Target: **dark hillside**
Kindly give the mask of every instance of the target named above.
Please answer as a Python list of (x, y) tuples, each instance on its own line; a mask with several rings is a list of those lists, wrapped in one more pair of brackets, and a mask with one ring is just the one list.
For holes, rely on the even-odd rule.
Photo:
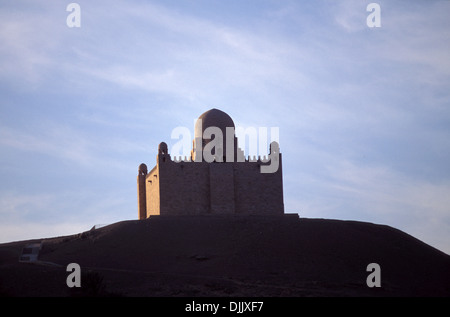
[[(284, 216), (201, 216), (155, 217), (140, 221), (125, 221), (73, 236), (45, 239), (38, 260), (62, 265), (58, 266), (17, 263), (22, 248), (29, 240), (0, 245), (0, 291), (4, 295), (21, 296), (65, 296), (73, 294), (64, 282), (68, 274), (65, 270), (68, 263), (79, 263), (82, 269), (82, 281), (100, 277), (103, 295), (140, 296), (450, 296), (450, 257), (403, 232), (388, 226), (352, 221), (298, 218), (295, 214)], [(366, 284), (368, 263), (378, 263), (381, 268), (381, 288), (369, 288)]]

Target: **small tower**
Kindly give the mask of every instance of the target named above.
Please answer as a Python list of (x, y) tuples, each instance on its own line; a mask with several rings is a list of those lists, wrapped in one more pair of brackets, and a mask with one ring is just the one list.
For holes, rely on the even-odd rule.
[(169, 161), (171, 160), (170, 154), (168, 152), (168, 147), (166, 143), (165, 142), (161, 142), (158, 147), (158, 154), (157, 159), (159, 163)]
[(146, 164), (143, 163), (139, 166), (137, 179), (138, 195), (138, 217), (140, 221), (147, 218), (146, 194), (146, 184), (147, 168)]

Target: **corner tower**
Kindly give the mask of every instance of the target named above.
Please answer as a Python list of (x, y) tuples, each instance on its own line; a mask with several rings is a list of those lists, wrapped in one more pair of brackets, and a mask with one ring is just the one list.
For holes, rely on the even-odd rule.
[(143, 163), (139, 166), (137, 179), (138, 201), (138, 219), (144, 219), (147, 217), (146, 194), (146, 184), (147, 168), (146, 164)]

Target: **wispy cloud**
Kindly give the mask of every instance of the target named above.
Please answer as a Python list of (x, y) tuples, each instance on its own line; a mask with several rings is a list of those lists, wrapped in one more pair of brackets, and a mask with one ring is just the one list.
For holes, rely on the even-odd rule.
[(96, 137), (74, 128), (68, 126), (52, 123), (44, 126), (37, 126), (29, 131), (16, 129), (9, 127), (0, 127), (0, 146), (14, 149), (25, 152), (42, 154), (62, 160), (72, 164), (90, 169), (100, 166), (118, 169), (124, 168), (124, 162), (120, 158), (121, 155), (136, 152), (148, 151), (143, 144), (140, 144), (138, 139), (129, 140), (122, 137), (110, 137), (102, 135)]
[(42, 86), (40, 84), (47, 74), (48, 71), (54, 69), (57, 59), (55, 59), (60, 48), (57, 43), (61, 41), (61, 34), (55, 25), (58, 20), (51, 18), (54, 17), (52, 7), (46, 4), (42, 4), (35, 6), (25, 2), (21, 8), (13, 6), (1, 10), (0, 15), (0, 41), (2, 44), (0, 48), (0, 78), (5, 83), (11, 84), (15, 83), (17, 87), (24, 90), (35, 89)]
[[(223, 93), (236, 87), (261, 92), (270, 84), (307, 80), (287, 63), (296, 58), (299, 49), (287, 41), (273, 37), (272, 35), (218, 23), (208, 19), (187, 15), (181, 12), (158, 5), (147, 3), (122, 8), (112, 14), (101, 5), (90, 4), (85, 12), (86, 17), (80, 30), (73, 30), (70, 34), (65, 26), (55, 28), (53, 23), (39, 24), (40, 28), (36, 29), (35, 18), (29, 20), (26, 18), (14, 23), (10, 17), (1, 22), (6, 25), (5, 29), (12, 28), (18, 23), (17, 30), (12, 33), (2, 33), (5, 40), (4, 55), (5, 76), (7, 65), (31, 65), (32, 74), (16, 69), (15, 75), (27, 80), (31, 77), (47, 80), (42, 74), (42, 70), (65, 77), (77, 87), (87, 81), (94, 80), (98, 88), (103, 83), (113, 83), (122, 88), (182, 95), (189, 99), (208, 96), (215, 93)], [(36, 58), (45, 62), (27, 62)], [(75, 38), (77, 45), (70, 44)], [(121, 41), (120, 47), (117, 42), (119, 36)], [(18, 37), (22, 40), (13, 42)], [(53, 6), (49, 12), (54, 12)], [(51, 18), (57, 18), (52, 13)], [(31, 32), (19, 31), (23, 29)], [(123, 34), (130, 34), (126, 38)]]
[(78, 233), (89, 229), (95, 224), (108, 224), (127, 219), (133, 219), (135, 213), (130, 212), (127, 196), (131, 191), (118, 190), (113, 193), (104, 192), (100, 194), (81, 188), (74, 191), (61, 190), (50, 192), (43, 192), (31, 194), (12, 191), (0, 192), (0, 216), (2, 220), (0, 227), (0, 243), (18, 240), (42, 238)]
[(23, 151), (42, 153), (48, 155), (58, 157), (64, 160), (68, 160), (83, 165), (92, 165), (96, 161), (93, 155), (92, 150), (94, 146), (88, 138), (84, 137), (67, 127), (61, 127), (52, 126), (44, 128), (40, 128), (37, 133), (30, 133), (11, 128), (4, 127), (0, 128), (0, 145), (10, 147)]
[(44, 210), (48, 207), (53, 203), (55, 198), (54, 195), (46, 194), (19, 194), (8, 191), (9, 192), (2, 192), (0, 198), (0, 214), (2, 217), (2, 223), (9, 223), (14, 220), (20, 219), (20, 220), (27, 216), (31, 213), (36, 210)]

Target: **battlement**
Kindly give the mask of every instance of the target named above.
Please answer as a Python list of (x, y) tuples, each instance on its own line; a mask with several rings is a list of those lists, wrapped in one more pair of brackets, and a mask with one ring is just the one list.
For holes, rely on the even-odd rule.
[[(226, 155), (221, 157), (221, 156), (209, 153), (207, 157), (210, 161), (208, 162), (227, 163), (232, 163), (236, 162), (241, 163), (256, 163), (260, 164), (262, 173), (273, 173), (278, 170), (280, 154), (279, 150), (279, 146), (277, 142), (272, 142), (270, 148), (270, 154), (261, 156), (252, 155), (244, 156), (244, 152), (238, 147), (236, 147), (236, 157), (233, 154), (231, 162)], [(159, 146), (158, 162), (162, 163), (171, 161), (177, 163), (196, 163), (205, 161), (203, 159), (204, 153), (198, 153), (193, 149), (190, 156), (175, 156), (172, 158), (168, 152), (166, 143), (162, 142)]]
[[(270, 155), (257, 156), (253, 155), (253, 156), (248, 155), (242, 160), (237, 160), (237, 162), (248, 162), (265, 163), (269, 163), (271, 159), (270, 160)], [(166, 156), (170, 162), (171, 161), (172, 161), (176, 163), (182, 163), (180, 162), (189, 163), (195, 163), (197, 162), (191, 158), (193, 157), (189, 156), (174, 156), (173, 158), (169, 155), (170, 156)]]
[(193, 162), (192, 158), (189, 156), (190, 157), (186, 156), (183, 156), (185, 157), (179, 156), (178, 159), (175, 155), (172, 160), (172, 161), (176, 163), (187, 162)]

